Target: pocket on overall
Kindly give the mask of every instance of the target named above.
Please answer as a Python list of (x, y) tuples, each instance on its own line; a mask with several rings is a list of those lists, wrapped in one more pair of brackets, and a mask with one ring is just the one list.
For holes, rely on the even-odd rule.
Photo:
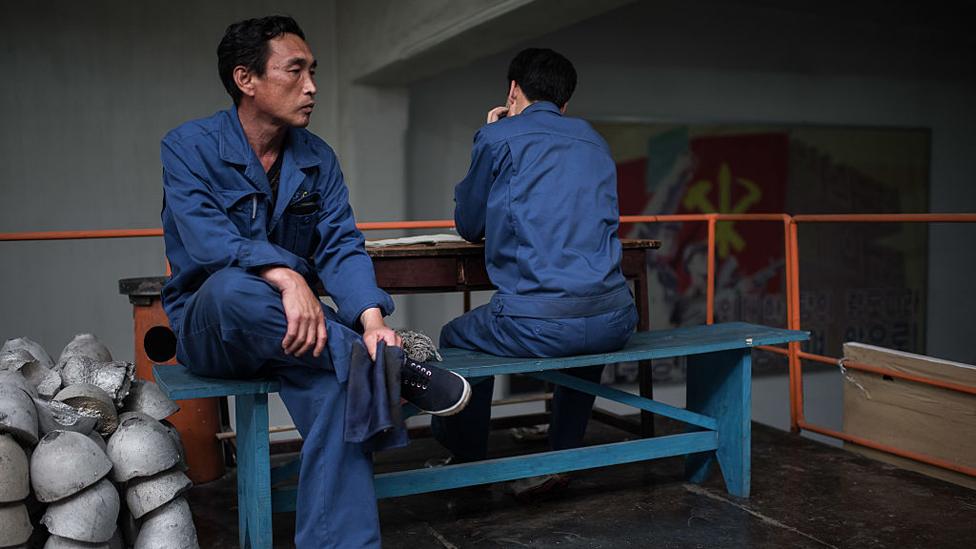
[(302, 258), (308, 258), (312, 255), (317, 244), (317, 225), (320, 207), (320, 198), (317, 192), (310, 195), (304, 195), (290, 203), (286, 209), (282, 219), (283, 227), (282, 241), (285, 248)]
[(497, 316), (498, 320), (503, 333), (526, 350), (528, 356), (565, 356), (577, 354), (585, 343), (585, 335), (583, 331), (582, 321), (577, 319), (546, 319), (523, 317)]
[(607, 319), (607, 324), (628, 333), (633, 332), (637, 325), (638, 319), (638, 314), (635, 306), (631, 306), (620, 309), (611, 313), (609, 319)]
[(233, 222), (241, 236), (247, 238), (252, 238), (251, 226), (259, 203), (263, 203), (264, 198), (256, 193), (253, 189), (232, 189), (228, 190), (220, 190), (216, 192), (220, 205), (225, 211), (229, 219)]
[(618, 350), (623, 347), (632, 335), (638, 323), (638, 315), (635, 306), (631, 306), (616, 310), (610, 313), (587, 318), (587, 330), (588, 352), (610, 352)]

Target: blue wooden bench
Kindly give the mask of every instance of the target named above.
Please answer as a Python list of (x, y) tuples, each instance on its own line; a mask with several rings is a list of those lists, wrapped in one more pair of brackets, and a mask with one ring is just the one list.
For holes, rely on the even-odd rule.
[[(380, 474), (374, 478), (378, 498), (393, 497), (672, 456), (686, 456), (686, 473), (691, 482), (704, 482), (713, 462), (717, 462), (730, 494), (747, 498), (750, 490), (751, 424), (751, 350), (753, 346), (778, 344), (809, 339), (809, 332), (785, 330), (744, 323), (729, 323), (635, 333), (624, 348), (613, 353), (542, 359), (508, 358), (455, 349), (442, 349), (443, 366), (471, 379), (491, 375), (519, 373), (582, 391), (686, 423), (691, 428), (685, 433), (442, 467)], [(278, 390), (278, 383), (268, 380), (239, 381), (204, 378), (191, 375), (184, 367), (156, 365), (153, 372), (160, 387), (173, 400), (227, 396), (236, 396), (236, 417), (240, 540), (242, 547), (271, 547), (271, 512), (294, 510), (294, 488), (273, 493), (270, 486), (297, 474), (295, 462), (274, 470), (270, 468), (267, 395)], [(602, 385), (591, 383), (555, 371), (567, 368), (674, 357), (688, 356), (686, 409), (682, 409)]]

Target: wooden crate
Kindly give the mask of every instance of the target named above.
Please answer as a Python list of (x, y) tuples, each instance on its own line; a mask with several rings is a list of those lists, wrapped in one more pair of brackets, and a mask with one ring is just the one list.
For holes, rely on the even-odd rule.
[[(844, 386), (844, 432), (898, 448), (928, 455), (970, 467), (976, 467), (976, 396), (872, 373), (848, 370)], [(844, 343), (844, 356), (850, 360), (903, 372), (976, 387), (976, 366), (857, 343)], [(846, 444), (848, 449), (891, 464), (976, 489), (976, 478), (853, 444)]]

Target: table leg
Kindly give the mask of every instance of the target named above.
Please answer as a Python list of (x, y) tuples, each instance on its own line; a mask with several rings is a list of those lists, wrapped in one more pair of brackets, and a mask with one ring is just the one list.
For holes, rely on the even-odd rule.
[(238, 484), (239, 530), (240, 545), (243, 548), (268, 549), (272, 547), (272, 506), (271, 493), (267, 393), (256, 395), (241, 395), (236, 397), (236, 412)]
[(717, 419), (718, 448), (714, 453), (710, 452), (689, 455), (686, 461), (686, 474), (691, 482), (703, 482), (707, 478), (712, 461), (717, 460), (729, 493), (741, 497), (748, 497), (750, 489), (751, 444), (751, 349), (739, 349), (692, 356), (688, 357), (687, 380), (687, 409)]
[[(638, 331), (646, 331), (650, 330), (649, 311), (649, 298), (648, 291), (647, 270), (645, 265), (640, 274), (634, 281), (634, 297), (639, 316)], [(652, 367), (652, 361), (638, 361), (638, 370), (639, 392), (642, 397), (653, 400)], [(650, 437), (654, 435), (654, 416), (651, 412), (641, 411), (641, 436)]]

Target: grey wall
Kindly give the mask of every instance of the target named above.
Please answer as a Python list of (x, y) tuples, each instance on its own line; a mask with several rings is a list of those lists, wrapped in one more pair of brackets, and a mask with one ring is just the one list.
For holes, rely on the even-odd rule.
[[(265, 2), (252, 0), (214, 3), (179, 0), (163, 2), (5, 2), (0, 5), (0, 71), (5, 77), (0, 92), (0, 232), (13, 231), (129, 228), (158, 228), (161, 203), (159, 141), (165, 132), (186, 120), (207, 115), (231, 104), (216, 75), (216, 46), (227, 24), (240, 19), (277, 12), (292, 14), (301, 22), (320, 63), (320, 102), (310, 128), (330, 141), (337, 136), (334, 89), (327, 84), (334, 79), (334, 2)], [(75, 332), (93, 331), (103, 338), (118, 357), (132, 359), (131, 306), (116, 290), (119, 278), (163, 274), (164, 266), (161, 238), (134, 240), (0, 243), (0, 339), (24, 335), (40, 341), (55, 356)]]
[[(976, 42), (957, 16), (926, 9), (920, 3), (898, 6), (876, 3), (805, 3), (719, 2), (663, 0), (636, 3), (522, 44), (552, 46), (573, 60), (581, 77), (577, 91), (569, 106), (570, 114), (588, 119), (701, 122), (749, 122), (928, 127), (932, 129), (931, 210), (938, 212), (976, 212), (976, 188), (971, 181), (976, 169), (976, 136)], [(452, 217), (452, 185), (466, 173), (472, 137), (490, 107), (504, 102), (506, 63), (519, 48), (416, 83), (410, 87), (409, 172), (409, 216), (419, 219)], [(931, 231), (928, 353), (969, 363), (976, 362), (976, 324), (967, 320), (976, 298), (967, 288), (967, 277), (976, 267), (972, 244), (976, 226), (934, 226)], [(416, 298), (411, 323), (431, 330), (461, 310), (457, 298)]]

